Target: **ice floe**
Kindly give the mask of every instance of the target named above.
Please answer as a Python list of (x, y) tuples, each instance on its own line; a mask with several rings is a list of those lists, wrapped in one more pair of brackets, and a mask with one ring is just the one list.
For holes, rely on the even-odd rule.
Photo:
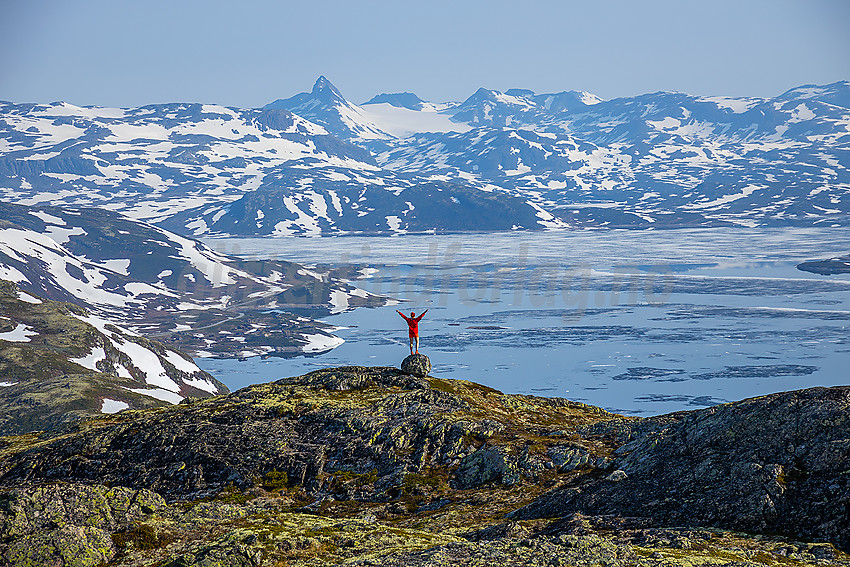
[(344, 343), (343, 339), (335, 336), (319, 334), (302, 334), (302, 336), (308, 343), (301, 349), (306, 353), (312, 353), (323, 352), (335, 348)]

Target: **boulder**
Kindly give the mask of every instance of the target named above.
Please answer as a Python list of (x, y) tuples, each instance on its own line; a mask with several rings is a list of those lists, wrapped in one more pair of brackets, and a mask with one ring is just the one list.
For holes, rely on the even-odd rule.
[(489, 482), (500, 482), (508, 486), (516, 484), (521, 480), (515, 465), (502, 448), (497, 447), (484, 447), (462, 459), (455, 475), (456, 484), (459, 489), (467, 489), (476, 487)]
[(410, 355), (403, 360), (401, 364), (401, 370), (407, 374), (420, 377), (426, 377), (430, 372), (432, 368), (430, 359), (425, 355), (417, 353), (417, 354)]

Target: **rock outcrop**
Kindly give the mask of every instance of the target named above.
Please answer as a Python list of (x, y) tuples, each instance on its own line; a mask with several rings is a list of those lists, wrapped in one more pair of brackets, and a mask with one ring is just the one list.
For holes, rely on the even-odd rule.
[(426, 377), (431, 371), (432, 367), (430, 359), (425, 355), (418, 353), (407, 356), (400, 365), (402, 372), (411, 375), (421, 377)]
[(393, 368), (343, 367), (246, 388), (229, 395), (162, 408), (127, 411), (79, 423), (72, 431), (0, 438), (0, 564), (111, 565), (410, 565), (734, 565), (849, 565), (847, 533), (850, 387), (815, 388), (649, 419), (627, 418), (569, 400), (505, 394), (470, 382), (414, 376)]
[(126, 533), (135, 524), (165, 507), (165, 503), (159, 495), (145, 490), (134, 490), (118, 487), (54, 484), (43, 486), (31, 486), (12, 490), (0, 495), (0, 535), (12, 540), (0, 562), (4, 559), (11, 565), (101, 565), (116, 555), (116, 545), (111, 534)]
[[(529, 453), (530, 438), (551, 428), (535, 424), (539, 419), (564, 425), (573, 419), (582, 424), (611, 418), (605, 411), (568, 400), (503, 395), (498, 391), (468, 382), (413, 377), (393, 368), (343, 367), (245, 388), (228, 396), (169, 407), (153, 412), (127, 412), (83, 424), (72, 437), (45, 438), (27, 451), (17, 452), (0, 461), (0, 484), (41, 481), (96, 481), (128, 487), (153, 489), (170, 499), (204, 496), (232, 485), (247, 490), (269, 471), (285, 471), (290, 482), (311, 493), (378, 501), (392, 498), (406, 474), (437, 474), (456, 481), (458, 464), (470, 455), (498, 446), (506, 465), (529, 481), (545, 470), (549, 456)], [(467, 487), (501, 479), (484, 472), (476, 477), (462, 476), (461, 484)], [(365, 476), (374, 482), (350, 484), (339, 479)], [(552, 436), (546, 446), (558, 447), (562, 434)], [(497, 435), (502, 441), (494, 445), (487, 441)], [(596, 451), (608, 451), (599, 444)]]
[(850, 385), (780, 393), (690, 412), (685, 412), (624, 424), (603, 423), (583, 430), (583, 434), (614, 434), (625, 442), (615, 450), (611, 474), (580, 485), (558, 489), (513, 515), (517, 518), (561, 516), (575, 512), (648, 518), (654, 525), (681, 526), (717, 526), (758, 533), (782, 533), (812, 541), (829, 541), (850, 550)]

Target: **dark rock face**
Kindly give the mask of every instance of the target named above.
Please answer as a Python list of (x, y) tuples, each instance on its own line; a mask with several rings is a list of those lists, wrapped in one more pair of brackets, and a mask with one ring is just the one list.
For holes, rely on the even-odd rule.
[[(719, 526), (757, 533), (780, 533), (815, 541), (827, 540), (844, 549), (850, 549), (850, 385), (781, 393), (708, 408), (635, 422), (616, 432), (625, 442), (616, 451), (612, 474), (579, 487), (556, 490), (514, 514), (519, 518), (563, 516), (576, 512), (649, 518), (656, 525), (697, 526)], [(591, 428), (598, 432), (615, 433), (609, 423)]]
[(401, 371), (407, 374), (420, 377), (426, 377), (430, 372), (432, 368), (430, 359), (425, 355), (418, 353), (405, 357), (401, 364)]

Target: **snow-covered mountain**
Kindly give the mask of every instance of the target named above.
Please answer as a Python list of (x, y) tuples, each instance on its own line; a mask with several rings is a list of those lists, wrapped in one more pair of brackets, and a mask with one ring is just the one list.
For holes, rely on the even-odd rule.
[(798, 87), (772, 99), (705, 97), (663, 92), (605, 101), (583, 90), (539, 94), (519, 88), (501, 92), (481, 88), (463, 102), (430, 103), (411, 93), (381, 94), (360, 105), (351, 102), (323, 76), (310, 91), (252, 110), (195, 104), (158, 105), (124, 110), (65, 105), (0, 104), (0, 199), (17, 203), (107, 207), (179, 232), (200, 236), (220, 234), (301, 235), (450, 230), (498, 230), (573, 227), (622, 227), (844, 225), (850, 222), (850, 82)]
[(380, 165), (386, 169), (487, 183), (524, 198), (568, 226), (618, 226), (651, 227), (673, 226), (849, 224), (850, 208), (850, 83), (842, 82), (831, 85), (800, 87), (773, 99), (704, 98), (677, 93), (659, 93), (609, 101), (577, 94), (535, 95), (529, 91), (479, 91), (453, 110), (452, 118), (478, 127), (463, 133), (418, 133), (389, 144), (370, 144)]
[(223, 356), (282, 355), (326, 350), (341, 343), (328, 326), (305, 315), (338, 312), (362, 305), (383, 305), (383, 298), (375, 297), (328, 273), (283, 261), (245, 261), (216, 252), (201, 243), (106, 210), (24, 206), (0, 203), (0, 279), (15, 282), (22, 290), (49, 299), (70, 302), (90, 310), (95, 316), (200, 356)]
[(389, 139), (393, 137), (371, 121), (368, 115), (358, 106), (347, 101), (336, 87), (322, 75), (314, 85), (310, 93), (301, 93), (287, 99), (278, 99), (267, 105), (263, 109), (285, 109), (324, 127), (327, 131), (344, 139), (353, 137), (361, 140), (378, 139)]
[[(0, 107), (0, 200), (30, 205), (102, 207), (192, 235), (235, 234), (312, 235), (321, 233), (374, 232), (445, 229), (501, 230), (534, 218), (535, 209), (520, 199), (500, 200), (480, 191), (482, 185), (458, 179), (448, 182), (405, 173), (401, 174), (379, 168), (369, 151), (328, 134), (326, 129), (282, 109), (244, 110), (197, 104), (158, 105), (127, 110), (76, 107), (63, 103), (44, 105), (17, 105), (2, 103)], [(314, 91), (334, 102), (340, 98), (335, 88), (321, 79)], [(427, 206), (428, 195), (438, 193), (440, 209)], [(267, 199), (270, 194), (275, 197), (263, 210), (250, 205)], [(405, 113), (423, 114), (402, 108)]]
[(16, 105), (0, 102), (0, 170), (4, 200), (26, 204), (99, 206), (121, 211), (136, 218), (158, 221), (191, 207), (225, 205), (262, 184), (267, 174), (282, 165), (300, 164), (303, 168), (336, 167), (354, 171), (377, 170), (369, 152), (339, 140), (320, 127), (283, 110), (242, 110), (202, 104), (166, 104), (125, 110), (74, 106), (64, 103), (41, 105)]

